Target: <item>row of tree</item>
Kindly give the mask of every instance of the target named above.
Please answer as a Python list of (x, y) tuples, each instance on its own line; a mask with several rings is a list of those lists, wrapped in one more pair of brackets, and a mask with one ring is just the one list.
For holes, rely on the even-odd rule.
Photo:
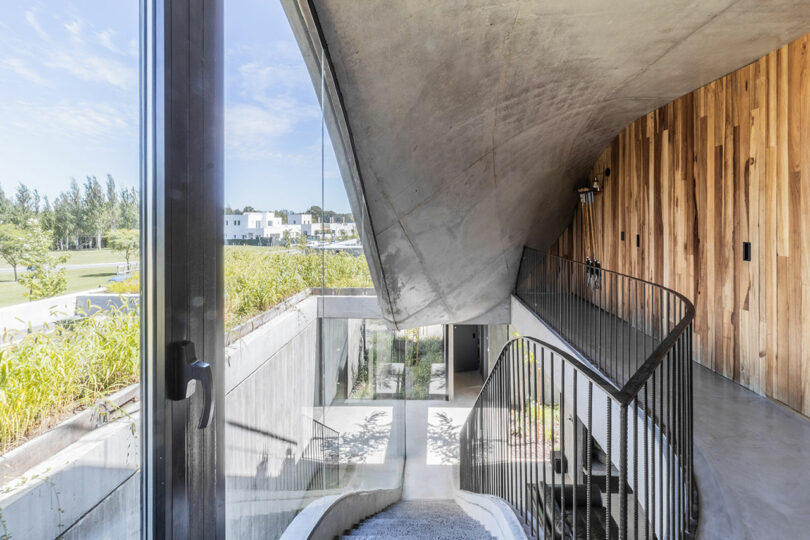
[(107, 175), (106, 181), (103, 185), (95, 176), (88, 177), (81, 186), (76, 179), (72, 179), (69, 190), (58, 195), (52, 203), (47, 196), (42, 197), (37, 190), (20, 183), (12, 196), (7, 197), (0, 186), (0, 224), (11, 224), (22, 229), (36, 222), (41, 230), (51, 232), (53, 250), (101, 248), (109, 233), (118, 229), (139, 229), (139, 194), (136, 188), (117, 188), (115, 181), (111, 175)]
[(88, 177), (82, 186), (73, 178), (69, 190), (58, 195), (52, 205), (47, 196), (41, 197), (38, 191), (20, 183), (12, 197), (7, 197), (0, 186), (0, 256), (12, 267), (15, 280), (25, 287), (27, 297), (31, 300), (53, 296), (65, 292), (67, 285), (65, 266), (68, 249), (99, 248), (104, 244), (121, 252), (129, 264), (131, 255), (138, 252), (139, 236), (139, 194), (135, 188), (118, 189), (112, 176), (108, 175), (104, 186), (96, 177)]

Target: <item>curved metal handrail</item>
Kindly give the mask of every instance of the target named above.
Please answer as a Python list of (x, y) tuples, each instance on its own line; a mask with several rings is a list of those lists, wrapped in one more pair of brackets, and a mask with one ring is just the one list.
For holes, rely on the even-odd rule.
[[(696, 310), (684, 295), (655, 283), (525, 248), (516, 288), (517, 297), (594, 364), (533, 337), (512, 338), (506, 344), (486, 380), (461, 432), (462, 488), (499, 495), (513, 504), (531, 529), (566, 537), (585, 529), (589, 538), (595, 535), (591, 509), (609, 525), (597, 535), (611, 537), (611, 527), (615, 527), (617, 538), (656, 536), (660, 538), (692, 534), (696, 528), (697, 512), (692, 453), (691, 327)], [(573, 453), (566, 452), (566, 437), (555, 441), (552, 419), (551, 464), (547, 461), (545, 434), (541, 460), (537, 448), (540, 428), (545, 433), (549, 407), (565, 408), (566, 402), (576, 413), (566, 418), (560, 410), (559, 431), (573, 430)], [(592, 472), (592, 445), (606, 447), (608, 470), (618, 467), (618, 476), (607, 472), (600, 486)], [(544, 392), (549, 382), (547, 367), (525, 357), (527, 348), (551, 353), (550, 396)], [(576, 467), (585, 466), (576, 446), (579, 434), (587, 446), (587, 473), (565, 474), (568, 461), (573, 459)], [(611, 496), (604, 497), (604, 506), (593, 507), (592, 489), (619, 495), (618, 508), (611, 509)], [(621, 362), (621, 371), (588, 357), (588, 346), (602, 359), (606, 342), (613, 346), (605, 356), (609, 362)], [(589, 387), (587, 408), (578, 403), (577, 378)], [(586, 501), (587, 522), (578, 523), (576, 510), (581, 498)], [(592, 398), (601, 391), (604, 405), (593, 407)], [(598, 334), (586, 325), (599, 321)], [(565, 373), (573, 374), (573, 383), (565, 384)], [(612, 453), (614, 441), (618, 443), (618, 461)], [(576, 499), (569, 511), (565, 497)], [(546, 483), (550, 466), (552, 483)], [(543, 470), (542, 482), (536, 471)]]
[[(653, 282), (608, 269), (598, 268), (601, 273), (613, 275), (647, 285), (658, 290), (672, 295), (682, 302), (685, 307), (684, 315), (674, 328), (665, 337), (644, 363), (622, 387), (620, 391), (622, 395), (621, 401), (629, 403), (643, 386), (644, 382), (648, 380), (652, 373), (661, 363), (668, 352), (694, 320), (695, 310), (693, 303), (682, 293)], [(590, 267), (585, 263), (543, 252), (544, 256), (557, 259), (577, 266), (587, 271)], [(536, 251), (524, 246), (524, 258), (527, 251)]]

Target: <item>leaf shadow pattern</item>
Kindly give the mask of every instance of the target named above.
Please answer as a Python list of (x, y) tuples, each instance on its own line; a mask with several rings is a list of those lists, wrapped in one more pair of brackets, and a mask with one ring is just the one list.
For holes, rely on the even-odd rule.
[(361, 423), (355, 424), (360, 428), (355, 431), (342, 433), (340, 449), (341, 457), (341, 463), (358, 464), (366, 463), (369, 456), (385, 449), (390, 437), (392, 422), (387, 411), (375, 411), (365, 417)]
[(455, 424), (452, 418), (446, 412), (437, 412), (433, 415), (434, 421), (429, 421), (428, 426), (428, 451), (433, 455), (438, 457), (442, 465), (453, 465), (458, 463), (459, 459), (459, 435), (462, 424)]

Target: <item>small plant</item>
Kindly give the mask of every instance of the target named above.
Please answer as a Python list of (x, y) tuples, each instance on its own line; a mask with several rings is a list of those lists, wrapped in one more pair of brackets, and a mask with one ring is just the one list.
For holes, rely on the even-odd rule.
[(131, 277), (119, 282), (113, 282), (106, 286), (106, 291), (110, 293), (121, 294), (138, 294), (140, 291), (140, 276), (139, 272), (134, 272)]
[(130, 263), (130, 259), (133, 255), (137, 255), (139, 251), (140, 233), (138, 229), (118, 229), (110, 233), (108, 239), (108, 245), (114, 250), (124, 255), (128, 267)]

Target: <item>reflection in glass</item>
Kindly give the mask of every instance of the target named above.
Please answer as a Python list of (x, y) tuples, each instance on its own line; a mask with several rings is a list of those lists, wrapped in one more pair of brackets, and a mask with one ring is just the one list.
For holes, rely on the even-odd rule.
[(138, 2), (102, 3), (79, 0), (69, 3), (5, 2), (0, 17), (0, 236), (0, 508), (0, 538), (107, 537), (137, 537), (140, 533), (140, 370), (139, 165)]

